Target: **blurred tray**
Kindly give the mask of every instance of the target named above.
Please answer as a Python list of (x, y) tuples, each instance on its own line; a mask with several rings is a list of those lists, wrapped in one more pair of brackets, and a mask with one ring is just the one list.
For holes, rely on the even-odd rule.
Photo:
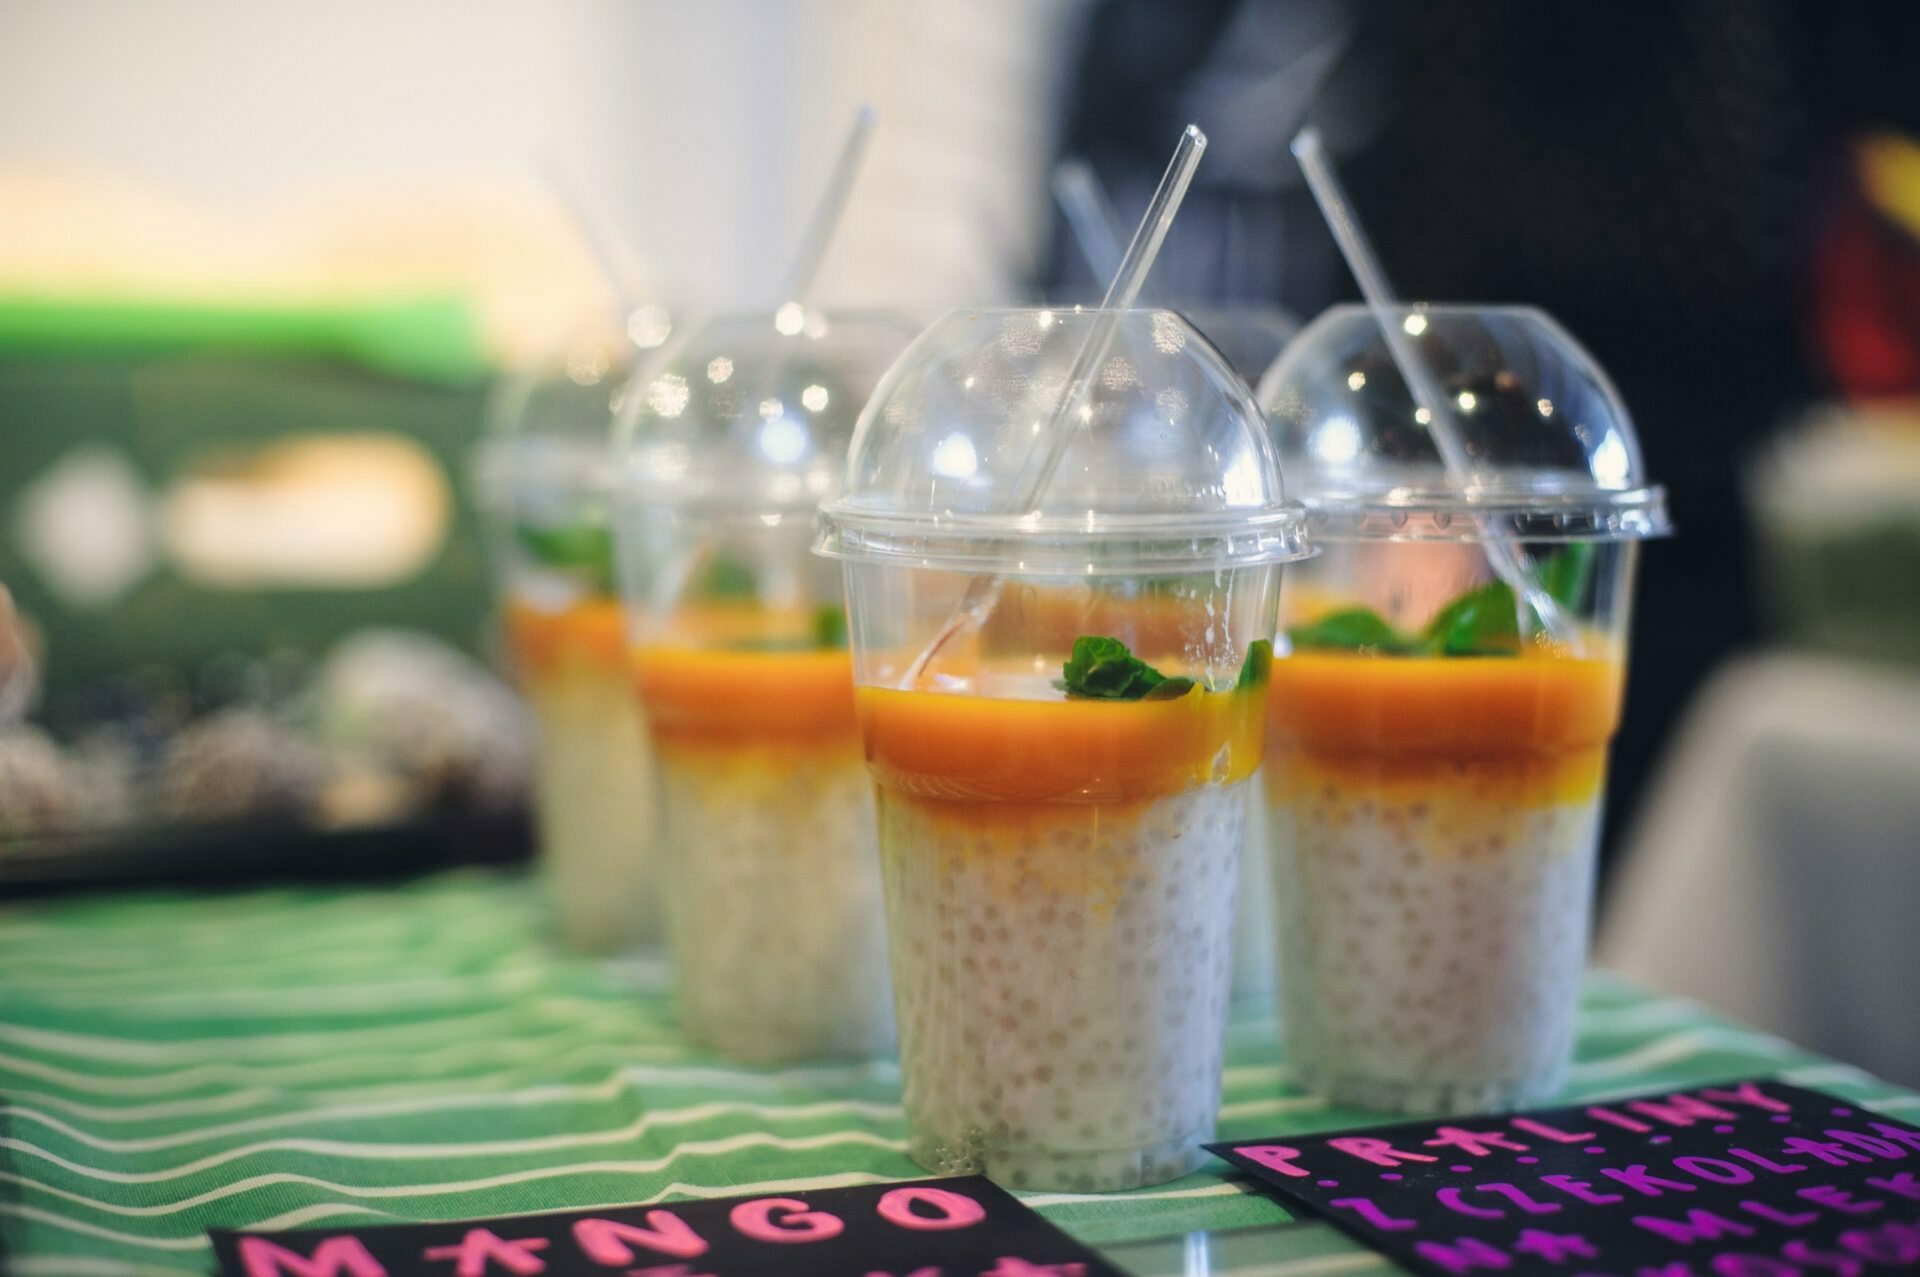
[(445, 813), (402, 824), (320, 831), (279, 821), (206, 828), (149, 829), (133, 835), (123, 833), (46, 835), (0, 842), (0, 901), (89, 889), (144, 887), (243, 887), (275, 882), (360, 881), (397, 878), (460, 865), (509, 865), (529, 858), (532, 834), (525, 812)]

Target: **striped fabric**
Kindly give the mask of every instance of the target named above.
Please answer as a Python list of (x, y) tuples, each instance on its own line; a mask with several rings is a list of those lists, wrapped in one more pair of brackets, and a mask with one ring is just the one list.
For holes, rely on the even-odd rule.
[[(467, 1217), (844, 1184), (921, 1174), (904, 1155), (896, 1069), (890, 1062), (745, 1070), (700, 1057), (675, 1037), (663, 969), (656, 962), (587, 962), (553, 955), (541, 939), (539, 898), (525, 879), (457, 873), (390, 890), (345, 889), (103, 898), (0, 910), (0, 1234), (10, 1271), (29, 1277), (204, 1274), (208, 1226), (281, 1228), (335, 1222)], [(1913, 1118), (1920, 1099), (1685, 1005), (1596, 978), (1588, 990), (1572, 1094), (1584, 1099), (1775, 1072)], [(1154, 1190), (1114, 1196), (1027, 1194), (1028, 1202), (1078, 1237), (1144, 1256), (1143, 1239), (1284, 1223), (1288, 1216), (1267, 1199), (1210, 1170)], [(1248, 1017), (1233, 1026), (1221, 1130), (1228, 1137), (1295, 1132), (1366, 1121), (1285, 1089), (1275, 1062), (1271, 1021)], [(1367, 1260), (1323, 1227), (1304, 1224), (1271, 1233), (1244, 1271), (1364, 1272)]]

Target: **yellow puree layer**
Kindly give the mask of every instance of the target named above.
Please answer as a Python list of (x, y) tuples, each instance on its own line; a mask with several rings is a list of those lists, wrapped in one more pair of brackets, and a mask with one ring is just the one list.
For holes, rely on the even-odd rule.
[(1274, 662), (1268, 713), (1269, 790), (1279, 799), (1364, 789), (1394, 803), (1439, 802), (1534, 807), (1589, 801), (1604, 782), (1607, 747), (1618, 720), (1624, 668), (1616, 659), (1570, 657), (1547, 651), (1531, 651), (1515, 657), (1433, 658), (1302, 652)]
[(536, 678), (569, 666), (584, 664), (618, 673), (625, 655), (624, 617), (618, 600), (602, 597), (585, 599), (557, 611), (536, 609), (516, 600), (505, 606), (506, 633), (515, 664), (523, 677)]

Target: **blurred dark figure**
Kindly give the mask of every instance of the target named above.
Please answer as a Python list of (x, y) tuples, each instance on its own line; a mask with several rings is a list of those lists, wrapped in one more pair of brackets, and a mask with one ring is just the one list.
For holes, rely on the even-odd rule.
[[(1279, 301), (1307, 319), (1332, 301), (1358, 297), (1285, 149), (1288, 137), (1308, 119), (1322, 126), (1398, 290), (1408, 297), (1539, 304), (1564, 322), (1612, 373), (1637, 420), (1651, 477), (1667, 486), (1680, 535), (1644, 554), (1628, 703), (1616, 748), (1607, 827), (1616, 834), (1640, 792), (1661, 742), (1704, 675), (1727, 653), (1757, 638), (1738, 465), (1783, 418), (1836, 389), (1813, 333), (1812, 274), (1821, 231), (1847, 182), (1847, 140), (1873, 130), (1920, 132), (1920, 8), (1898, 4), (1691, 0), (1669, 5), (1546, 5), (1516, 0), (1437, 5), (1408, 0), (1204, 0), (1175, 7), (1148, 0), (1111, 0), (1090, 11), (1060, 149), (1092, 160), (1125, 220), (1137, 216), (1183, 122), (1199, 120), (1215, 144), (1154, 280), (1161, 297)], [(1055, 236), (1050, 292), (1086, 291), (1085, 269), (1064, 234)]]

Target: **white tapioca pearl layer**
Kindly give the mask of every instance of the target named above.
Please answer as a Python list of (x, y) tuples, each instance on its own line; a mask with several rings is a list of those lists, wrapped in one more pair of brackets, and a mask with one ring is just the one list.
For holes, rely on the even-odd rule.
[(1406, 1112), (1474, 1111), (1539, 1101), (1558, 1091), (1571, 1051), (1578, 994), (1587, 949), (1599, 799), (1537, 806), (1394, 797), (1389, 789), (1310, 787), (1270, 802), (1268, 814), (1280, 952), (1279, 974), (1286, 1061), (1303, 1083), (1341, 1103)]
[(867, 1056), (892, 1050), (894, 1034), (871, 784), (857, 740), (827, 745), (710, 746), (662, 751), (660, 769), (665, 826), (669, 921), (683, 1029), (697, 1041), (737, 1061), (756, 1062)]
[(542, 871), (561, 936), (572, 947), (591, 952), (616, 952), (661, 940), (663, 919), (654, 847), (656, 815), (651, 753), (632, 689), (617, 669), (576, 661), (532, 674), (523, 690), (536, 719), (539, 736), (535, 776), (535, 797)]
[(941, 1173), (981, 1172), (1010, 1187), (1078, 1191), (1125, 1189), (1172, 1179), (1197, 1167), (1217, 1117), (1238, 857), (1247, 792), (1237, 785), (1205, 787), (1172, 797), (1130, 805), (951, 803), (880, 790), (881, 834), (911, 1153), (923, 1166)]
[(1233, 1000), (1238, 1007), (1271, 1009), (1275, 999), (1276, 939), (1265, 806), (1257, 801), (1248, 803), (1235, 904), (1231, 989)]

